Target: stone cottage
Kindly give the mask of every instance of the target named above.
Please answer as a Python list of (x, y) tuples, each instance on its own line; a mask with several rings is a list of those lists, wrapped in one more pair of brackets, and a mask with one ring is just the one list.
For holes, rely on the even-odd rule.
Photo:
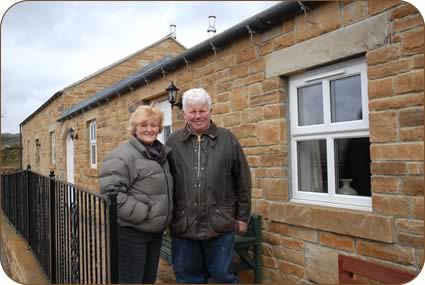
[(58, 92), (21, 124), (23, 165), (30, 164), (33, 170), (45, 174), (53, 169), (59, 178), (94, 190), (98, 189), (97, 178), (102, 160), (107, 152), (129, 138), (126, 132), (129, 115), (138, 105), (156, 102), (166, 113), (166, 132), (183, 127), (182, 112), (177, 108), (170, 109), (165, 90), (172, 80), (181, 92), (194, 87), (203, 87), (211, 94), (213, 101), (213, 120), (219, 125), (230, 129), (240, 140), (251, 166), (253, 191), (252, 210), (263, 216), (263, 274), (265, 283), (301, 282), (338, 283), (338, 254), (351, 255), (391, 267), (418, 274), (424, 264), (424, 115), (424, 25), (422, 16), (413, 5), (399, 0), (379, 1), (284, 1), (187, 50), (170, 36)]

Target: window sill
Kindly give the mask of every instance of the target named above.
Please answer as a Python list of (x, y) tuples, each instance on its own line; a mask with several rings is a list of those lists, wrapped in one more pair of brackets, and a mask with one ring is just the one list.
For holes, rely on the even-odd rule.
[(373, 214), (373, 212), (369, 212), (343, 208), (337, 208), (293, 202), (271, 202), (269, 210), (269, 219), (277, 222), (336, 233), (350, 236), (364, 238), (389, 243), (394, 243), (394, 238), (393, 217)]

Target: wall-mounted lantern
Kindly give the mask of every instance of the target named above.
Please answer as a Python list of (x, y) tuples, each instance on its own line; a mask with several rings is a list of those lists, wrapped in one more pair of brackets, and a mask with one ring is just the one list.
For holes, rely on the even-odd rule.
[(68, 131), (69, 137), (70, 135), (71, 140), (75, 140), (73, 139), (77, 140), (78, 138), (78, 134), (76, 134), (75, 130), (73, 128), (69, 128)]
[(179, 90), (173, 83), (173, 81), (171, 81), (171, 83), (166, 89), (168, 96), (168, 100), (172, 107), (176, 106), (182, 109), (182, 101), (181, 97), (177, 102), (177, 94)]

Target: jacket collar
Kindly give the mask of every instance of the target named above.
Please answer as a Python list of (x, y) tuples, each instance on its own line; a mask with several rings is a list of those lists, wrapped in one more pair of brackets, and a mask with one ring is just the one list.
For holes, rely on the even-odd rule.
[[(136, 149), (140, 152), (142, 153), (149, 158), (151, 158), (149, 152), (146, 148), (136, 137), (132, 136), (131, 136), (129, 140), (129, 143)], [(168, 146), (163, 144), (164, 150), (167, 155), (171, 150), (172, 149)]]
[[(204, 134), (208, 136), (212, 139), (214, 139), (217, 137), (218, 133), (218, 129), (217, 127), (211, 119), (209, 128), (206, 130)], [(191, 135), (197, 136), (193, 133), (189, 125), (187, 124), (186, 124), (183, 130), (182, 137), (182, 141), (188, 140)]]

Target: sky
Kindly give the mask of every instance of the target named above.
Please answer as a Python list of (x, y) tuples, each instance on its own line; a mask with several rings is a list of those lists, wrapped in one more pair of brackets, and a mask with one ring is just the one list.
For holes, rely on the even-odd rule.
[[(208, 16), (212, 15), (216, 16), (217, 34), (250, 17), (274, 5), (277, 1), (131, 1), (29, 1), (1, 0), (0, 5), (0, 12), (2, 16), (1, 33), (1, 132), (19, 133), (19, 124), (35, 111), (55, 93), (89, 75), (124, 58), (133, 53), (155, 42), (170, 33), (169, 25), (176, 24), (177, 41), (189, 48), (207, 39)], [(425, 6), (421, 0), (407, 0), (423, 12)]]
[(159, 40), (169, 34), (171, 24), (175, 24), (177, 40), (188, 49), (208, 38), (208, 16), (215, 15), (217, 34), (262, 11), (278, 3), (277, 1), (137, 1), (20, 1), (1, 0), (0, 14), (3, 15), (1, 27), (1, 133), (19, 133), (19, 124), (35, 111), (55, 93), (89, 75), (124, 58), (133, 53)]

